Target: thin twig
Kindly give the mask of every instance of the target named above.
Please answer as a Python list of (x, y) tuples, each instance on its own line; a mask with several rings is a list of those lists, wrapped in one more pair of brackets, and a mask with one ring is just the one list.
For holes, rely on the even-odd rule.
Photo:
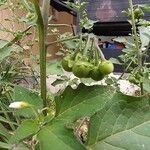
[[(59, 43), (71, 40), (76, 39), (77, 39), (81, 36), (79, 35), (71, 37), (63, 39), (61, 39), (56, 41), (50, 42), (52, 43), (47, 43), (46, 46), (48, 47), (53, 45)], [(87, 37), (87, 35), (83, 35), (82, 37)]]

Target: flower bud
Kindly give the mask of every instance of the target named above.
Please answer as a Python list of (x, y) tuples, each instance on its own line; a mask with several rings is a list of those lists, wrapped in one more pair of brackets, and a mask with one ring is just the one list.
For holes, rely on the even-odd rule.
[(31, 105), (29, 103), (21, 101), (20, 102), (18, 101), (16, 102), (14, 102), (9, 105), (10, 108), (20, 109), (25, 108), (29, 108)]

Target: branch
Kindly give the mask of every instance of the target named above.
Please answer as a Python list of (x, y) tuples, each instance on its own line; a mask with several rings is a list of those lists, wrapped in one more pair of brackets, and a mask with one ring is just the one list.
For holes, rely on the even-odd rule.
[[(75, 39), (77, 39), (81, 36), (80, 35), (76, 35), (78, 36), (75, 36), (63, 39), (59, 40), (49, 43), (48, 42), (46, 46), (48, 47), (54, 45), (54, 44), (63, 42)], [(87, 37), (87, 35), (83, 35), (82, 37)]]
[(26, 32), (32, 28), (34, 26), (29, 26), (28, 28), (21, 32), (19, 36), (14, 37), (11, 41), (6, 44), (1, 48), (0, 49), (1, 50), (7, 47), (11, 46), (22, 39), (23, 37), (24, 35), (25, 37)]

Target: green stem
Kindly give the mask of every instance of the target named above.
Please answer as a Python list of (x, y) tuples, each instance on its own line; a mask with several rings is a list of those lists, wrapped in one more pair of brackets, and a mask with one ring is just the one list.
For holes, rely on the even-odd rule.
[(82, 37), (83, 39), (82, 34), (80, 34), (80, 35), (79, 48), (80, 52), (82, 52)]
[(98, 40), (95, 38), (94, 37), (95, 46), (99, 52), (100, 57), (102, 61), (105, 61), (106, 60), (104, 55), (98, 44)]
[(92, 37), (91, 42), (90, 55), (90, 59), (93, 59), (93, 51), (94, 41), (94, 37), (93, 39)]
[(83, 55), (87, 56), (86, 55), (87, 51), (89, 47), (90, 39), (91, 38), (89, 34), (87, 40), (85, 47), (85, 49), (83, 51)]
[(132, 0), (129, 0), (129, 6), (131, 10), (131, 14), (132, 18), (131, 17), (132, 21), (131, 19), (132, 23), (132, 25), (133, 35), (134, 33), (133, 38), (135, 42), (136, 49), (138, 53), (138, 62), (139, 66), (142, 66), (142, 62), (141, 51), (138, 40), (137, 29), (135, 22), (134, 10), (133, 9), (133, 4)]
[[(38, 1), (37, 0), (33, 0), (34, 5), (35, 7), (36, 13), (38, 17), (37, 22), (38, 31), (39, 35), (39, 43), (40, 59), (40, 77), (41, 93), (41, 97), (43, 101), (43, 107), (46, 107), (47, 105), (47, 95), (46, 80), (46, 43), (45, 45), (46, 37), (46, 33), (45, 35), (46, 31), (45, 33), (44, 23), (41, 12)], [(45, 116), (47, 112), (45, 110), (44, 114)]]
[(123, 72), (118, 79), (118, 80), (122, 79), (122, 78), (126, 72), (127, 72), (129, 68), (132, 64), (134, 59), (135, 59), (136, 56), (134, 56), (134, 57), (130, 62), (126, 68), (125, 68)]
[(143, 83), (141, 81), (140, 85), (141, 91), (141, 95), (145, 94), (144, 93)]
[(48, 24), (49, 12), (50, 0), (43, 0), (42, 9), (41, 13), (42, 11), (42, 15), (44, 27), (45, 37), (47, 34)]
[[(80, 35), (76, 35), (78, 36), (75, 36), (63, 39), (59, 40), (49, 43), (48, 42), (46, 46), (48, 47), (51, 46), (60, 42), (63, 42), (68, 41), (73, 39), (77, 39), (81, 36)], [(87, 35), (82, 35), (82, 37), (87, 37)]]
[[(138, 54), (138, 64), (139, 68), (142, 68), (143, 64), (142, 63), (142, 52), (140, 48), (138, 38), (137, 31), (137, 27), (136, 26), (134, 13), (133, 6), (133, 1), (132, 0), (128, 0), (129, 2), (129, 6), (131, 10), (131, 17), (132, 27), (133, 35), (133, 39), (135, 42), (136, 49)], [(141, 90), (141, 96), (143, 93), (143, 83), (140, 84)]]
[(99, 62), (99, 58), (98, 49), (94, 49), (95, 51), (95, 63), (97, 66)]
[(26, 32), (30, 30), (32, 27), (33, 26), (29, 26), (28, 28), (21, 32), (19, 36), (14, 37), (11, 41), (6, 44), (1, 48), (0, 49), (1, 51), (6, 49), (7, 47), (11, 46), (22, 39), (26, 34)]

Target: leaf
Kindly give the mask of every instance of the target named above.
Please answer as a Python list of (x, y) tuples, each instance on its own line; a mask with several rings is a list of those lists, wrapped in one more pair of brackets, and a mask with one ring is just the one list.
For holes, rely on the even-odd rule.
[(10, 124), (19, 125), (15, 122), (9, 121), (9, 120), (1, 116), (0, 117), (0, 122), (2, 122)]
[(4, 5), (7, 1), (8, 0), (0, 0), (0, 6)]
[(144, 79), (143, 84), (143, 86), (144, 90), (150, 93), (150, 80), (149, 79)]
[(0, 123), (0, 137), (4, 136), (5, 137), (8, 139), (10, 136), (10, 135), (7, 129)]
[(146, 33), (143, 33), (146, 37), (150, 39), (150, 34)]
[[(14, 91), (14, 96), (13, 94), (14, 101), (23, 101), (28, 103), (32, 105), (34, 105), (32, 106), (36, 109), (41, 109), (43, 106), (41, 97), (36, 93), (29, 90), (23, 87), (19, 86), (15, 86)], [(34, 111), (30, 108), (25, 108), (27, 109), (20, 109), (16, 110), (16, 113), (21, 116), (28, 117), (33, 117), (36, 115), (32, 112)]]
[(68, 49), (76, 49), (76, 44), (73, 40), (70, 40), (62, 42)]
[(112, 85), (114, 82), (112, 78), (106, 78), (105, 83), (108, 85)]
[(7, 143), (1, 142), (0, 140), (0, 149), (2, 150), (6, 149), (10, 149), (12, 145)]
[(5, 58), (10, 55), (11, 52), (16, 50), (20, 48), (16, 45), (10, 46), (6, 46), (9, 42), (2, 40), (0, 40), (0, 61), (4, 59)]
[(148, 45), (150, 41), (150, 38), (144, 34), (146, 33), (146, 34), (150, 32), (150, 26), (146, 27), (142, 26), (140, 28), (139, 26), (140, 38), (142, 46), (141, 44), (141, 46), (142, 48)]
[(112, 40), (117, 42), (126, 44), (127, 42), (126, 38), (122, 37), (119, 37), (115, 38)]
[(88, 135), (88, 140), (87, 144), (89, 149), (96, 150), (145, 150), (149, 150), (150, 146), (150, 96), (136, 97), (127, 96), (116, 92), (110, 100), (105, 103), (105, 104), (101, 110), (93, 115), (90, 120), (89, 130)]
[(114, 64), (122, 65), (122, 64), (118, 59), (110, 57), (112, 58), (108, 59)]
[(94, 82), (94, 80), (90, 78), (82, 78), (80, 79), (81, 83), (88, 84), (90, 84)]
[(14, 146), (13, 144), (13, 149), (11, 150), (31, 150), (29, 148), (24, 145), (26, 144), (20, 143)]
[(51, 74), (52, 75), (57, 74), (55, 75), (60, 75), (64, 74), (63, 71), (62, 67), (61, 66), (61, 61), (57, 60), (55, 60), (47, 62), (47, 74)]
[(50, 85), (55, 86), (59, 84), (64, 84), (62, 83), (67, 82), (63, 79), (57, 79)]
[(27, 138), (37, 133), (39, 130), (40, 129), (38, 123), (36, 121), (32, 120), (26, 120), (24, 121), (23, 121), (19, 127), (17, 129), (15, 133), (10, 139), (10, 141), (9, 139), (10, 143), (17, 143), (25, 139), (26, 138)]
[(147, 4), (140, 4), (138, 5), (144, 9), (144, 11), (150, 11), (150, 7), (149, 3)]
[(81, 143), (74, 135), (71, 129), (70, 130), (66, 128), (67, 125), (72, 123), (78, 119), (83, 117), (86, 116), (90, 116), (96, 112), (104, 107), (107, 102), (112, 98), (115, 92), (114, 88), (105, 86), (85, 86), (84, 84), (80, 84), (76, 90), (74, 90), (70, 87), (67, 87), (62, 95), (58, 96), (55, 98), (56, 106), (56, 115), (54, 119), (49, 123), (39, 132), (37, 137), (39, 141), (40, 149), (41, 150), (50, 150), (53, 146), (53, 149), (58, 150), (84, 150), (85, 148)]
[[(40, 149), (38, 150), (49, 150), (53, 148), (53, 149), (58, 150), (70, 150), (77, 149), (82, 150), (86, 149), (79, 143), (79, 141), (74, 138), (73, 132), (68, 130), (64, 129), (64, 127), (57, 124), (57, 125), (55, 124), (52, 128), (51, 130), (51, 128), (52, 127), (48, 126), (42, 129), (38, 135), (38, 137), (37, 137), (39, 141)], [(53, 129), (53, 128), (55, 128), (57, 129)], [(55, 126), (57, 127), (54, 127)]]

